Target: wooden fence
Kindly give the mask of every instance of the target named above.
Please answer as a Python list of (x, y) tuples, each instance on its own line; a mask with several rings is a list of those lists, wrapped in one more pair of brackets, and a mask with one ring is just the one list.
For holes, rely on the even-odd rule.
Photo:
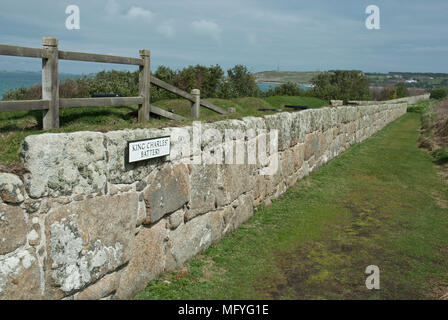
[[(136, 58), (66, 51), (58, 51), (58, 39), (53, 37), (43, 37), (43, 48), (33, 48), (5, 45), (0, 44), (0, 55), (37, 58), (42, 58), (42, 100), (0, 101), (0, 111), (37, 110), (43, 110), (43, 130), (59, 128), (59, 109), (75, 107), (117, 106), (137, 104), (139, 106), (138, 113), (138, 122), (145, 122), (149, 120), (151, 113), (175, 120), (181, 120), (185, 118), (150, 104), (150, 83), (188, 100), (192, 103), (191, 116), (198, 119), (200, 112), (200, 105), (221, 114), (226, 114), (225, 110), (200, 99), (200, 92), (196, 89), (192, 90), (191, 94), (152, 76), (150, 72), (150, 50), (140, 50), (140, 58)], [(135, 97), (78, 98), (68, 99), (59, 99), (58, 65), (60, 60), (68, 60), (105, 63), (135, 65), (139, 66), (139, 96)]]

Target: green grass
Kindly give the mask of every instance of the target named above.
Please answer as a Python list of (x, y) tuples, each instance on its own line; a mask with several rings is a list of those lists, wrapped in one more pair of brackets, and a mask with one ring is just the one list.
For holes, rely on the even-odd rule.
[[(153, 118), (146, 124), (137, 124), (137, 105), (118, 107), (92, 107), (60, 109), (60, 129), (49, 131), (53, 132), (98, 131), (102, 132), (130, 128), (157, 128), (169, 126), (188, 125), (193, 120), (189, 119), (182, 121), (171, 121), (163, 118), (159, 119)], [(0, 112), (0, 143), (2, 147), (0, 151), (0, 162), (9, 165), (19, 162), (19, 154), (22, 141), (27, 135), (42, 133), (42, 111), (18, 111), (16, 112)], [(300, 97), (272, 97), (267, 99), (258, 98), (218, 99), (206, 99), (212, 103), (227, 110), (231, 106), (237, 111), (233, 114), (221, 115), (205, 108), (201, 108), (201, 121), (213, 121), (231, 118), (240, 118), (246, 116), (261, 116), (275, 113), (258, 111), (259, 108), (274, 108), (270, 101), (275, 98), (279, 101), (284, 98), (289, 101), (294, 101), (298, 104), (304, 104), (314, 108), (328, 105), (325, 101), (316, 98)], [(154, 105), (167, 110), (172, 110), (177, 114), (190, 118), (191, 103), (183, 98), (155, 102)]]
[[(410, 112), (364, 142), (353, 147), (289, 190), (269, 207), (260, 208), (249, 221), (186, 264), (187, 270), (171, 272), (149, 283), (146, 289), (137, 295), (136, 299), (423, 299), (439, 297), (448, 290), (448, 192), (438, 176), (431, 155), (417, 148), (420, 123), (420, 113)], [(381, 290), (367, 290), (365, 268), (370, 265), (378, 265), (381, 273)]]
[(284, 96), (273, 96), (271, 97), (264, 98), (264, 100), (273, 106), (279, 108), (283, 108), (285, 104), (286, 105), (303, 105), (308, 106), (312, 108), (317, 108), (323, 105), (322, 104), (321, 100), (311, 97), (306, 97)]
[(448, 163), (448, 151), (447, 151), (444, 149), (438, 149), (431, 152), (431, 154), (435, 159), (438, 164), (444, 164)]

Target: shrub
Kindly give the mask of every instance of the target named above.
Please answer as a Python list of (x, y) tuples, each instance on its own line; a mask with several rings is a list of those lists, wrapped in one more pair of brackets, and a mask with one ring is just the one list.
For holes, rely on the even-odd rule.
[(383, 101), (392, 99), (394, 95), (394, 88), (391, 86), (387, 86), (385, 87), (372, 87), (371, 90), (371, 95), (373, 100), (378, 101)]
[(433, 99), (442, 99), (446, 97), (447, 95), (447, 89), (445, 88), (438, 88), (430, 91), (430, 98)]
[(312, 94), (317, 97), (326, 100), (331, 100), (331, 99), (348, 101), (349, 100), (368, 100), (371, 98), (368, 79), (362, 71), (346, 71), (336, 70), (338, 71), (321, 73), (312, 80), (314, 87), (312, 90)]
[(403, 82), (400, 82), (395, 85), (395, 89), (394, 98), (403, 98), (409, 96), (409, 92), (406, 86)]
[(228, 70), (227, 73), (228, 84), (230, 87), (232, 97), (257, 97), (261, 95), (261, 90), (257, 85), (255, 76), (251, 73), (249, 71), (246, 66), (240, 65), (236, 65), (236, 66)]
[(139, 91), (138, 84), (138, 72), (120, 71), (113, 70), (111, 71), (103, 71), (96, 74), (95, 77), (91, 77), (86, 79), (88, 87), (89, 94), (111, 94), (113, 93), (118, 94), (124, 97), (134, 96), (138, 96)]
[[(260, 96), (261, 92), (255, 80), (255, 76), (244, 66), (238, 65), (227, 71), (227, 77), (225, 77), (222, 68), (218, 65), (208, 67), (197, 65), (195, 66), (189, 66), (180, 70), (173, 70), (165, 66), (159, 66), (154, 75), (158, 78), (183, 90), (189, 92), (193, 89), (201, 89), (201, 98), (231, 98), (255, 96)], [(139, 75), (138, 71), (133, 72), (112, 70), (99, 72), (94, 77), (86, 77), (74, 80), (69, 79), (60, 84), (60, 98), (71, 98), (88, 97), (94, 94), (118, 94), (124, 97), (129, 96), (137, 96), (139, 93)], [(8, 91), (2, 99), (7, 100), (41, 99), (42, 85), (37, 85), (30, 88), (23, 87)], [(151, 101), (176, 98), (177, 96), (153, 85), (150, 87), (151, 97)]]
[(438, 149), (431, 152), (432, 156), (434, 157), (436, 162), (439, 164), (444, 164), (448, 163), (448, 152), (444, 149)]
[(287, 82), (287, 83), (282, 84), (274, 88), (270, 88), (270, 89), (266, 91), (264, 95), (268, 97), (269, 96), (303, 96), (304, 94), (303, 90), (296, 84), (291, 82)]

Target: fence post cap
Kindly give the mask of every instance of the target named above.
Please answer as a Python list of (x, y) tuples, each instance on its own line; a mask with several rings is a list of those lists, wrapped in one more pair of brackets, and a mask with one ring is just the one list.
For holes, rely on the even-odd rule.
[(58, 39), (54, 37), (43, 37), (42, 42), (43, 45), (46, 46), (57, 47), (58, 45)]
[(192, 95), (200, 95), (200, 90), (198, 89), (193, 89), (191, 92)]
[(149, 57), (150, 55), (150, 50), (144, 49), (140, 50), (139, 51), (140, 55), (142, 56)]

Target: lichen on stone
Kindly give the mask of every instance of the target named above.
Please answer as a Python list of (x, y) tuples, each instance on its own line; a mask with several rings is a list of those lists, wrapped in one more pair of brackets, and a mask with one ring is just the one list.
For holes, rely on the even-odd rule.
[(79, 233), (75, 223), (72, 221), (67, 224), (56, 222), (51, 225), (51, 238), (50, 242), (52, 265), (52, 278), (63, 291), (69, 293), (81, 289), (91, 282), (97, 279), (109, 270), (113, 270), (119, 266), (122, 259), (123, 244), (117, 242), (114, 247), (110, 246), (104, 246), (98, 238), (91, 247), (87, 247), (83, 244), (83, 240)]

